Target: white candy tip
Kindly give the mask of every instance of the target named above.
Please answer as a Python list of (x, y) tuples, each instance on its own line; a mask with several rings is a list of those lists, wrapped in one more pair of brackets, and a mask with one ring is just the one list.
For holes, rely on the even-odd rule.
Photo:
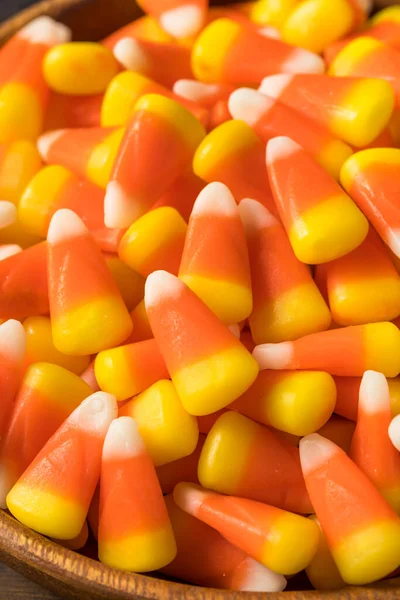
[(266, 26), (258, 29), (257, 32), (261, 35), (265, 37), (267, 37), (271, 39), (275, 39), (279, 40), (281, 39), (281, 35), (278, 29), (274, 27), (270, 26)]
[(278, 161), (286, 158), (302, 150), (301, 146), (300, 146), (290, 138), (284, 136), (280, 136), (272, 139), (268, 141), (266, 151), (266, 161), (268, 166)]
[(338, 446), (331, 441), (316, 433), (314, 433), (301, 438), (299, 445), (301, 466), (303, 474), (306, 475), (328, 462), (339, 450)]
[(0, 325), (0, 355), (1, 355), (17, 362), (22, 361), (25, 355), (26, 347), (26, 334), (22, 325), (18, 320), (10, 319)]
[(69, 209), (59, 209), (53, 216), (50, 222), (48, 230), (47, 239), (48, 243), (53, 244), (69, 239), (86, 235), (88, 231), (85, 225), (81, 219), (76, 213)]
[(241, 332), (239, 324), (233, 324), (229, 326), (228, 327), (228, 328), (234, 336), (238, 339), (240, 339)]
[(190, 4), (186, 4), (162, 13), (159, 19), (161, 27), (172, 36), (176, 38), (183, 38), (192, 36), (199, 32), (203, 25), (204, 21), (204, 12), (197, 6)]
[(261, 370), (269, 369), (276, 370), (280, 370), (289, 368), (293, 357), (293, 342), (280, 342), (282, 343), (257, 345), (253, 351), (253, 356), (258, 363)]
[(65, 25), (56, 21), (48, 16), (42, 16), (33, 20), (22, 29), (20, 31), (18, 35), (24, 39), (28, 40), (32, 43), (41, 43), (50, 46), (54, 46), (62, 43), (66, 43), (70, 41), (72, 37), (71, 29)]
[(118, 418), (111, 423), (106, 435), (103, 448), (103, 460), (131, 458), (139, 455), (145, 453), (145, 445), (141, 436), (138, 430), (137, 423), (130, 417), (124, 416)]
[(390, 412), (390, 395), (388, 383), (385, 376), (381, 373), (369, 370), (365, 372), (361, 382), (359, 396), (359, 408), (365, 412), (371, 414), (388, 411)]
[(249, 88), (239, 88), (230, 95), (228, 103), (228, 108), (230, 113), (233, 118), (245, 121), (249, 125), (253, 126), (272, 108), (275, 103), (273, 99), (267, 97), (256, 90)]
[(148, 68), (148, 59), (146, 53), (143, 49), (138, 41), (132, 38), (123, 38), (117, 42), (113, 49), (113, 53), (118, 62), (127, 69), (141, 73), (145, 73)]
[(11, 202), (7, 201), (0, 201), (0, 229), (7, 227), (15, 222), (17, 218), (17, 209), (15, 205)]
[(281, 66), (282, 73), (289, 73), (294, 74), (298, 73), (305, 74), (323, 74), (325, 71), (325, 61), (318, 55), (300, 48), (295, 48), (289, 57)]
[(182, 79), (175, 82), (173, 86), (173, 92), (177, 95), (181, 97), (195, 102), (199, 102), (203, 101), (216, 92), (219, 86), (212, 84), (207, 84), (199, 81), (187, 79)]
[(39, 137), (37, 141), (37, 148), (42, 159), (47, 162), (51, 147), (64, 135), (65, 130), (56, 130), (45, 134)]
[(19, 245), (15, 244), (6, 244), (4, 245), (0, 245), (0, 261), (15, 255), (16, 254), (21, 253), (22, 249)]
[(167, 299), (171, 299), (178, 298), (185, 288), (184, 283), (180, 281), (177, 277), (163, 270), (159, 270), (150, 274), (146, 280), (145, 289), (145, 295), (144, 300), (146, 309), (157, 305)]
[(264, 206), (256, 200), (245, 198), (240, 202), (239, 207), (240, 218), (241, 218), (246, 233), (250, 233), (251, 231), (264, 229), (275, 226), (279, 223), (273, 214)]
[(398, 416), (394, 417), (389, 426), (388, 432), (391, 440), (395, 448), (400, 451), (400, 415), (396, 415)]
[(112, 229), (122, 229), (130, 227), (140, 216), (140, 206), (125, 193), (121, 185), (116, 181), (112, 181), (107, 186), (104, 201), (104, 222), (106, 227)]
[(100, 391), (88, 396), (70, 416), (68, 420), (72, 424), (81, 430), (100, 437), (104, 437), (112, 421), (117, 418), (118, 412), (118, 408), (116, 400), (113, 395)]
[(277, 74), (264, 78), (260, 85), (258, 91), (263, 94), (275, 99), (279, 99), (279, 98), (287, 88), (290, 84), (293, 79), (294, 75), (288, 74)]
[(203, 503), (205, 499), (210, 492), (194, 484), (188, 483), (179, 483), (174, 487), (173, 496), (174, 500), (177, 506), (189, 514), (195, 516), (199, 508)]
[(276, 592), (283, 591), (287, 584), (285, 577), (272, 571), (252, 558), (248, 557), (243, 562), (240, 567), (241, 571), (243, 569), (245, 573), (238, 586), (238, 591), (257, 592)]
[(225, 184), (218, 182), (214, 182), (207, 185), (199, 194), (193, 206), (191, 216), (195, 217), (211, 215), (219, 216), (232, 217), (238, 216), (238, 208), (235, 200), (229, 189)]

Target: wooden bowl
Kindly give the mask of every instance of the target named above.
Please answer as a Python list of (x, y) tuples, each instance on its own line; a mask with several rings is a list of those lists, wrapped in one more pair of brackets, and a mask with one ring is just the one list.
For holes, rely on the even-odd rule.
[[(0, 511), (0, 560), (22, 574), (54, 592), (70, 599), (99, 600), (130, 600), (134, 598), (146, 600), (259, 600), (263, 597), (269, 600), (381, 600), (400, 599), (400, 577), (366, 587), (349, 587), (339, 591), (323, 592), (303, 590), (267, 594), (255, 593), (239, 593), (192, 586), (150, 576), (131, 574), (106, 567), (97, 561), (64, 548), (25, 527), (4, 511)], [(70, 26), (74, 33), (74, 39), (99, 40), (112, 31), (138, 17), (141, 12), (134, 0), (43, 0), (0, 25), (0, 45), (21, 27), (34, 18), (45, 14), (53, 17)], [(214, 4), (225, 4), (227, 0), (220, 0)], [(381, 4), (389, 4), (388, 0), (381, 0)], [(390, 0), (390, 3), (400, 3), (400, 0)], [(301, 581), (297, 587), (305, 587)], [(1, 590), (3, 598), (7, 590)]]

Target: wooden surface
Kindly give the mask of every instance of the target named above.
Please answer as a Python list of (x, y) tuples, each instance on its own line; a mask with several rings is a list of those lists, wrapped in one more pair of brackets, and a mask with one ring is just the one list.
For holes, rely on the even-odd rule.
[(0, 597), (4, 600), (61, 600), (60, 597), (48, 591), (42, 587), (30, 581), (13, 570), (0, 563)]

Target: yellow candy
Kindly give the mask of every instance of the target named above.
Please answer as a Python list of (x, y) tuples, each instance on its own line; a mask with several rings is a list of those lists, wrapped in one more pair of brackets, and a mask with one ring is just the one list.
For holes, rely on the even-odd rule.
[(389, 6), (377, 12), (370, 20), (370, 23), (374, 25), (380, 23), (387, 22), (400, 23), (400, 6)]
[(234, 21), (227, 19), (219, 19), (206, 27), (197, 39), (193, 47), (192, 54), (192, 69), (196, 78), (206, 83), (218, 83), (222, 78), (225, 57), (241, 32), (241, 26)]
[(2, 200), (6, 200), (17, 203), (24, 189), (30, 180), (41, 168), (42, 164), (40, 156), (35, 144), (27, 140), (19, 140), (6, 145), (0, 164), (0, 196)]
[(136, 102), (144, 92), (144, 90), (152, 81), (139, 73), (129, 71), (125, 71), (116, 75), (110, 83), (104, 96), (101, 113), (101, 125), (104, 127), (125, 125), (130, 117)]
[[(320, 530), (320, 534), (318, 548), (316, 553), (313, 559), (306, 569), (306, 573), (312, 585), (319, 590), (331, 590), (340, 589), (346, 586), (346, 584), (343, 580), (333, 559), (325, 537), (321, 529)], [(311, 515), (309, 519), (315, 522), (320, 527), (319, 522), (315, 515)]]
[(90, 42), (70, 42), (64, 44), (60, 44), (50, 49), (44, 58), (43, 69), (45, 79), (50, 88), (59, 93), (69, 95), (92, 95), (104, 92), (111, 79), (118, 73), (119, 66), (111, 51), (101, 44)]
[(43, 109), (37, 93), (33, 88), (23, 83), (16, 82), (12, 82), (4, 85), (0, 90), (0, 143), (5, 143), (23, 139), (35, 141), (42, 131), (43, 125)]
[(116, 282), (122, 297), (128, 309), (133, 310), (144, 297), (144, 285), (145, 281), (142, 276), (137, 273), (118, 258), (118, 256), (109, 253), (105, 258), (107, 265), (112, 273)]
[(381, 48), (385, 47), (384, 43), (373, 38), (367, 37), (360, 37), (355, 39), (345, 46), (334, 59), (330, 66), (329, 74), (336, 76), (353, 76), (358, 64), (370, 55), (374, 53)]
[(108, 136), (99, 144), (92, 151), (86, 167), (86, 175), (89, 180), (103, 188), (106, 188), (110, 178), (111, 173), (123, 136), (125, 132), (124, 128), (119, 128)]
[(260, 25), (269, 25), (274, 26), (280, 29), (288, 18), (300, 0), (258, 0), (254, 5), (250, 13), (250, 18), (256, 23)]

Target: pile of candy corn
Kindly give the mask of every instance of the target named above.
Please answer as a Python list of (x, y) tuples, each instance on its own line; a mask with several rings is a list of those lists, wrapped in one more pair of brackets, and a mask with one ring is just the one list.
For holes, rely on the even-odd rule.
[(28, 527), (75, 551), (83, 549), (89, 537), (97, 539), (99, 559), (107, 566), (133, 572), (158, 571), (191, 584), (243, 591), (281, 591), (289, 578), (303, 571), (317, 590), (369, 584), (395, 575), (400, 566), (400, 125), (400, 7), (387, 8), (370, 17), (370, 0), (266, 0), (208, 8), (206, 0), (139, 0), (146, 14), (98, 43), (72, 41), (68, 27), (42, 16), (21, 29), (0, 51), (0, 506)]

